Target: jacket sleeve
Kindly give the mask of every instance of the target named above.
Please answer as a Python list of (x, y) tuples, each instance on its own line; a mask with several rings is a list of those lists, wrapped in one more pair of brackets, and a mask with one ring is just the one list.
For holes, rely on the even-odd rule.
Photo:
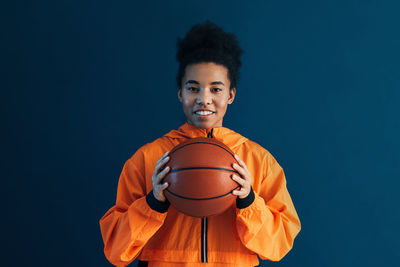
[[(100, 220), (100, 224), (101, 232), (104, 244), (104, 252), (107, 259), (115, 266), (125, 266), (132, 262), (140, 253), (146, 243), (157, 231), (163, 224), (166, 217), (166, 213), (167, 207), (162, 208), (158, 207), (158, 211), (153, 209), (157, 200), (152, 196), (152, 191), (146, 196), (146, 190), (144, 172), (144, 158), (142, 153), (137, 152), (125, 163), (118, 183), (117, 198), (115, 206), (108, 210)], [(160, 201), (158, 206), (162, 206)], [(149, 205), (152, 205), (152, 209)]]
[(263, 178), (259, 185), (253, 185), (254, 193), (254, 201), (246, 207), (241, 209), (236, 208), (236, 225), (239, 237), (244, 245), (250, 250), (258, 254), (262, 260), (266, 260), (277, 261), (283, 258), (293, 246), (294, 239), (299, 232), (301, 228), (300, 222), (290, 196), (286, 187), (286, 180), (283, 170), (274, 158), (271, 155), (267, 160), (267, 167)]

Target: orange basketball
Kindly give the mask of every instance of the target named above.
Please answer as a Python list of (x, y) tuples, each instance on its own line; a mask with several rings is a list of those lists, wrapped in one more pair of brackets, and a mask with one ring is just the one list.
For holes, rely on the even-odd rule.
[(188, 215), (196, 217), (205, 217), (215, 215), (223, 212), (235, 204), (236, 197), (230, 193), (235, 189), (239, 188), (238, 184), (232, 180), (231, 175), (235, 173), (240, 176), (236, 170), (232, 167), (232, 163), (238, 163), (234, 157), (234, 153), (224, 144), (216, 139), (199, 137), (187, 140), (174, 147), (169, 153), (170, 159), (167, 165), (170, 166), (170, 170), (164, 179), (164, 182), (168, 182), (169, 186), (164, 192), (165, 196), (174, 207), (179, 211)]

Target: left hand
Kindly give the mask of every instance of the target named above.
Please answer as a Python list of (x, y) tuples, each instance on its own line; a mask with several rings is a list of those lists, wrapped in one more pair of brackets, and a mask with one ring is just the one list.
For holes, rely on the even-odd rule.
[(241, 187), (239, 190), (236, 190), (232, 191), (232, 194), (237, 196), (241, 199), (242, 199), (248, 196), (251, 191), (251, 185), (252, 179), (249, 171), (243, 160), (237, 155), (235, 153), (235, 157), (239, 164), (239, 165), (235, 163), (233, 164), (233, 168), (238, 171), (241, 176), (241, 177), (238, 176), (234, 174), (232, 175), (232, 179), (238, 183)]

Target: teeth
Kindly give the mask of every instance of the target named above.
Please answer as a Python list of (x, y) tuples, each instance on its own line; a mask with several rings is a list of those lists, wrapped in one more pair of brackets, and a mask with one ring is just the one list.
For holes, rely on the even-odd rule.
[(208, 115), (213, 113), (209, 111), (198, 111), (194, 113), (197, 113), (195, 114), (204, 115)]

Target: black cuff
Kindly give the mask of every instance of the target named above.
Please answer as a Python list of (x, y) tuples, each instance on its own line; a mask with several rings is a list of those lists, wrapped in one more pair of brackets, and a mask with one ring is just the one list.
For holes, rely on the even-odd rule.
[(254, 201), (255, 199), (255, 195), (253, 190), (251, 187), (251, 190), (248, 196), (242, 199), (241, 199), (238, 197), (237, 196), (236, 202), (236, 206), (238, 209), (242, 209), (246, 208), (251, 205)]
[(169, 201), (167, 200), (164, 202), (158, 201), (154, 196), (153, 191), (150, 191), (146, 196), (146, 201), (150, 208), (160, 213), (166, 213), (170, 205)]

